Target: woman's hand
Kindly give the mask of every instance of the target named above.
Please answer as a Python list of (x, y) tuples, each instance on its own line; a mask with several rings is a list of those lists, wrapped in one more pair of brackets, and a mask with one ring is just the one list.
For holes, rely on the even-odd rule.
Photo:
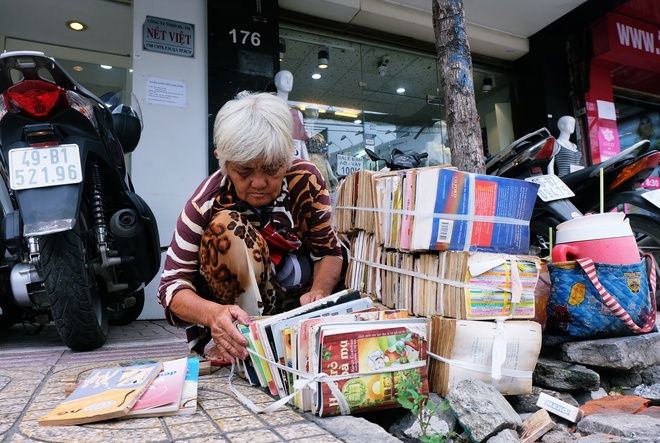
[(236, 358), (244, 359), (248, 357), (247, 346), (247, 340), (240, 332), (234, 323), (246, 324), (252, 323), (247, 313), (236, 305), (223, 305), (204, 299), (189, 289), (183, 289), (176, 293), (169, 305), (170, 310), (180, 319), (187, 322), (200, 324), (210, 328), (212, 337), (216, 345), (208, 354), (211, 359), (223, 359), (235, 363)]
[(301, 305), (305, 305), (321, 299), (324, 298), (330, 294), (328, 294), (320, 290), (313, 290), (315, 291), (311, 291), (304, 294), (300, 297), (300, 301)]
[(208, 324), (213, 339), (216, 344), (214, 348), (209, 352), (209, 357), (213, 359), (222, 359), (235, 363), (235, 358), (244, 359), (248, 357), (247, 345), (247, 341), (237, 328), (235, 323), (240, 323), (245, 325), (251, 323), (251, 320), (245, 311), (236, 305), (217, 305), (217, 307), (209, 317)]

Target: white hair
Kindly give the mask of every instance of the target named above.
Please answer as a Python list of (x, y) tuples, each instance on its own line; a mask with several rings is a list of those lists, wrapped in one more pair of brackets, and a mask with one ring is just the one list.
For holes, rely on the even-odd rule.
[(293, 121), (291, 113), (287, 104), (277, 96), (270, 93), (254, 93), (243, 91), (237, 95), (235, 99), (229, 101), (219, 110), (214, 123), (213, 137), (220, 168), (224, 173), (227, 161), (246, 163), (261, 159), (270, 164), (284, 163), (288, 168), (291, 164), (295, 151), (293, 136)]

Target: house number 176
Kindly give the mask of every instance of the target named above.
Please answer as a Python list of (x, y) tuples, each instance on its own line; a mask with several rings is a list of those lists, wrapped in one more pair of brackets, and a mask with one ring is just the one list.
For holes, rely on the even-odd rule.
[(250, 44), (255, 47), (260, 46), (260, 34), (256, 32), (252, 32), (245, 30), (240, 30), (232, 29), (229, 33), (231, 36), (233, 44), (239, 43), (240, 39), (240, 44), (245, 45), (249, 43)]

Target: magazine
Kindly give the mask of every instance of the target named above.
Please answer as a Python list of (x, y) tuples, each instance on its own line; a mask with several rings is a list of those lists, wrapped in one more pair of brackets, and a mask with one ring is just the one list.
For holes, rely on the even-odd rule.
[(138, 416), (159, 416), (166, 412), (178, 411), (179, 407), (189, 360), (186, 357), (164, 362), (162, 371), (148, 387), (129, 412), (127, 417)]

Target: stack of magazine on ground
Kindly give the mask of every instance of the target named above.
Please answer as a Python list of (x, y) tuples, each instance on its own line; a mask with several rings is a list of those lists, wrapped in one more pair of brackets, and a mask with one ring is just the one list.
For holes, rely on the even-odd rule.
[(196, 410), (199, 369), (199, 359), (195, 357), (184, 357), (175, 360), (117, 367), (94, 369), (75, 389), (67, 398), (39, 420), (41, 426), (85, 424), (115, 418), (152, 417), (193, 414)]
[[(427, 320), (422, 318), (408, 318), (408, 312), (401, 310), (377, 310), (370, 298), (361, 298), (358, 291), (342, 291), (324, 299), (278, 315), (257, 318), (248, 326), (238, 325), (241, 331), (248, 340), (251, 355), (238, 366), (243, 375), (252, 385), (265, 387), (272, 394), (284, 398), (294, 394), (290, 403), (304, 411), (311, 411), (321, 416), (341, 414), (340, 403), (347, 405), (351, 413), (398, 407), (397, 393), (414, 385), (422, 393), (429, 393), (426, 367), (427, 335)], [(294, 383), (309, 380), (319, 374), (330, 376), (324, 381), (315, 381), (300, 390), (294, 389)], [(333, 391), (330, 384), (338, 389)]]

